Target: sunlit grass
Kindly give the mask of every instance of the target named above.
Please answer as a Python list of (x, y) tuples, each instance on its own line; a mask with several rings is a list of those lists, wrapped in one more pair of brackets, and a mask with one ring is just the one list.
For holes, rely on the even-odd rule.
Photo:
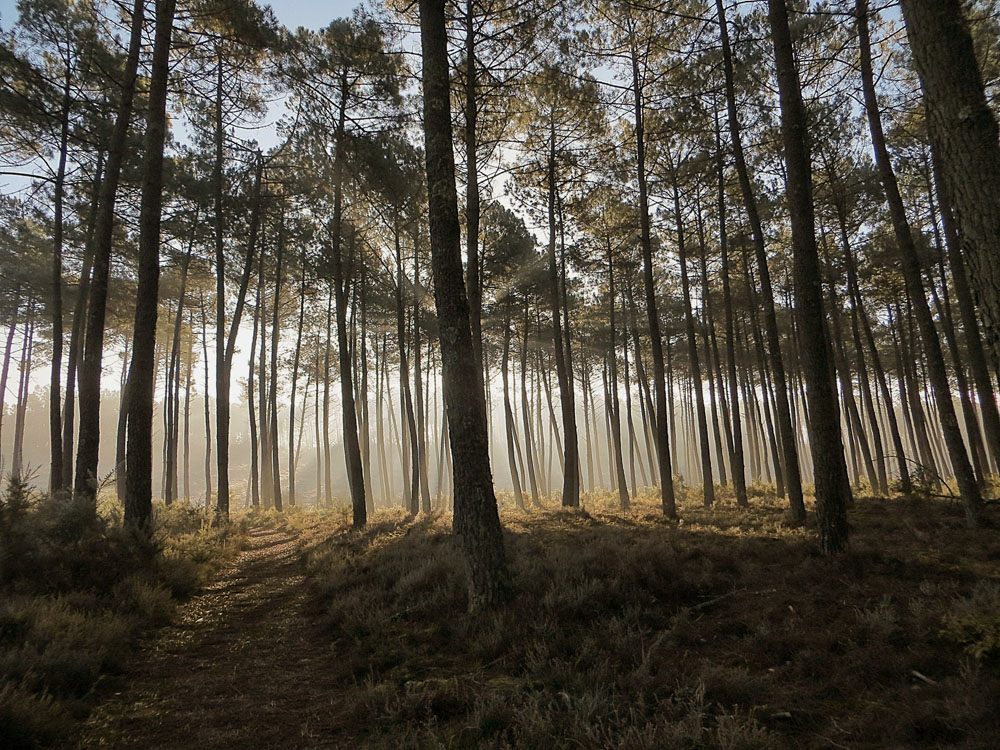
[(788, 527), (785, 502), (766, 491), (753, 493), (751, 509), (740, 509), (725, 491), (714, 508), (703, 508), (699, 488), (685, 488), (678, 495), (681, 522), (665, 520), (654, 491), (646, 490), (623, 512), (614, 492), (587, 493), (578, 510), (560, 510), (557, 497), (545, 500), (545, 510), (522, 512), (501, 501), (514, 594), (506, 609), (476, 616), (465, 614), (464, 571), (447, 514), (410, 518), (401, 511), (379, 512), (364, 531), (350, 531), (346, 515), (338, 529), (313, 536), (304, 551), (330, 639), (325, 644), (345, 686), (336, 740), (374, 747), (595, 747), (665, 748), (987, 747), (1000, 730), (1000, 680), (992, 644), (996, 598), (983, 593), (983, 578), (1000, 581), (1000, 541), (993, 530), (968, 531), (957, 504), (927, 500), (858, 500), (851, 512), (853, 539), (848, 553), (834, 557), (821, 556), (811, 527)]

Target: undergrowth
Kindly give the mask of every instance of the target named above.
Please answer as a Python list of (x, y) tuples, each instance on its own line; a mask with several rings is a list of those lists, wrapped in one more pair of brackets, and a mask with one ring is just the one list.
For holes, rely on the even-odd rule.
[(328, 639), (318, 646), (345, 685), (335, 702), (336, 745), (394, 748), (775, 748), (990, 747), (1000, 733), (1000, 674), (996, 660), (1000, 638), (1000, 542), (994, 530), (967, 530), (957, 505), (928, 499), (858, 500), (850, 512), (853, 538), (848, 552), (828, 558), (818, 554), (814, 530), (785, 526), (783, 505), (761, 488), (748, 511), (736, 508), (730, 497), (706, 510), (696, 489), (681, 492), (681, 523), (666, 522), (652, 497), (642, 498), (626, 513), (610, 492), (584, 496), (583, 509), (502, 513), (514, 592), (512, 602), (496, 613), (465, 615), (463, 564), (446, 515), (413, 519), (400, 512), (380, 511), (360, 533), (349, 529), (346, 518), (327, 517), (340, 529), (311, 539), (303, 551)]
[(239, 547), (245, 530), (242, 525), (213, 526), (205, 513), (181, 505), (157, 506), (152, 536), (137, 535), (122, 524), (119, 506), (106, 500), (96, 509), (67, 495), (39, 496), (24, 482), (11, 480), (0, 499), (0, 747), (14, 749), (64, 744), (74, 731), (75, 721), (87, 715), (95, 687), (103, 676), (121, 673), (140, 634), (170, 621), (178, 601), (196, 592)]

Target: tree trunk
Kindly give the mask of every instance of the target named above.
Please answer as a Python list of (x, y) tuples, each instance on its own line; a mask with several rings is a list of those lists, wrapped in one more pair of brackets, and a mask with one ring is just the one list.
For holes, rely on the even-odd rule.
[(1000, 467), (1000, 416), (989, 371), (979, 322), (970, 288), (966, 265), (950, 199), (942, 172), (936, 149), (932, 149), (934, 178), (937, 188), (953, 285), (964, 332), (970, 367), (978, 395), (986, 442), (995, 466)]
[(171, 384), (179, 382), (181, 336), (188, 270), (192, 253), (194, 237), (192, 233), (187, 252), (181, 262), (181, 271), (180, 290), (174, 322), (166, 379), (165, 396), (167, 420), (167, 425), (164, 436), (165, 444), (165, 463), (164, 468), (165, 481), (164, 503), (169, 504), (175, 499), (177, 492), (177, 465), (178, 453), (175, 435), (179, 417), (179, 406), (178, 391)]
[(205, 477), (205, 510), (209, 509), (211, 505), (212, 492), (211, 459), (212, 434), (211, 430), (208, 351), (207, 342), (207, 316), (203, 293), (200, 300), (200, 309), (202, 321), (202, 349), (204, 376), (203, 404), (204, 410), (205, 438), (205, 461), (204, 465)]
[(763, 304), (767, 353), (774, 382), (778, 432), (784, 464), (781, 468), (775, 463), (775, 471), (780, 471), (789, 497), (791, 520), (799, 524), (805, 520), (805, 510), (802, 495), (800, 471), (788, 397), (785, 369), (780, 346), (775, 309), (774, 297), (767, 260), (763, 229), (744, 153), (736, 102), (732, 58), (723, 0), (715, 0), (720, 26), (729, 125), (735, 161), (746, 213), (750, 226), (760, 279), (761, 300)]
[[(271, 472), (270, 423), (268, 405), (267, 338), (266, 322), (268, 317), (265, 273), (266, 241), (262, 232), (260, 256), (258, 267), (256, 307), (256, 325), (259, 331), (257, 354), (257, 412), (258, 426), (256, 446), (258, 453), (258, 488), (260, 505), (265, 509), (273, 508), (273, 480)], [(254, 357), (250, 356), (251, 378), (254, 371)]]
[(563, 479), (562, 506), (567, 507), (579, 507), (579, 464), (573, 377), (569, 369), (564, 342), (563, 320), (560, 309), (560, 289), (559, 272), (556, 257), (556, 216), (555, 131), (554, 119), (550, 119), (549, 150), (547, 168), (547, 194), (548, 238), (547, 251), (548, 273), (548, 299), (552, 324), (553, 346), (560, 396), (564, 443), (564, 452), (562, 461)]
[(991, 345), (995, 364), (1000, 355), (1000, 264), (996, 264), (996, 238), (1000, 233), (1000, 141), (996, 117), (987, 101), (970, 31), (960, 0), (902, 0), (901, 4), (914, 62), (923, 87), (931, 139), (940, 158), (946, 191), (950, 197), (986, 339)]
[(258, 334), (259, 330), (261, 290), (258, 282), (255, 300), (252, 331), (247, 380), (247, 401), (249, 428), (250, 467), (248, 479), (248, 491), (252, 508), (260, 508), (260, 488), (259, 435), (257, 419), (257, 411), (254, 404), (255, 394), (255, 357), (257, 350)]
[(414, 252), (414, 273), (412, 315), (412, 330), (414, 365), (414, 385), (416, 393), (416, 430), (417, 440), (414, 456), (415, 465), (418, 469), (421, 510), (425, 513), (430, 513), (431, 509), (426, 454), (426, 433), (424, 401), (422, 397), (423, 388), (421, 366), (420, 315), (420, 301), (418, 291), (420, 286), (419, 259), (419, 236), (415, 231), (413, 236)]
[(73, 464), (73, 446), (75, 434), (75, 421), (77, 376), (81, 363), (87, 304), (94, 259), (94, 237), (99, 208), (102, 180), (104, 172), (105, 152), (99, 151), (92, 190), (91, 207), (87, 222), (87, 228), (84, 245), (84, 255), (72, 321), (62, 422), (63, 482), (63, 489), (72, 488), (74, 479)]
[[(723, 310), (725, 321), (727, 368), (727, 373), (732, 431), (732, 461), (731, 466), (736, 502), (741, 508), (748, 505), (743, 439), (743, 431), (740, 412), (739, 387), (736, 365), (734, 319), (731, 290), (726, 217), (725, 186), (725, 178), (718, 119), (716, 115), (716, 156), (718, 179), (719, 236), (721, 259), (721, 277), (723, 293)], [(720, 367), (720, 387), (723, 379)]]
[[(414, 415), (413, 402), (409, 379), (409, 365), (406, 349), (406, 338), (404, 313), (405, 309), (402, 297), (402, 290), (405, 277), (403, 271), (399, 228), (397, 220), (394, 230), (396, 271), (396, 324), (399, 359), (399, 382), (402, 412), (401, 419), (405, 424), (409, 441), (401, 444), (404, 449), (403, 471), (404, 505), (411, 514), (416, 515), (419, 511), (419, 473), (417, 432)], [(406, 484), (406, 468), (411, 470), (410, 484)]]
[(486, 411), (482, 369), (478, 367), (472, 347), (472, 334), (460, 252), (460, 237), (451, 128), (449, 70), (444, 0), (419, 0), (423, 60), (424, 128), (434, 291), (438, 316), (444, 388), (454, 466), (454, 527), (460, 538), (469, 576), (469, 610), (494, 608), (505, 600), (510, 584), (489, 461)]
[(122, 163), (125, 155), (137, 78), (145, 0), (136, 0), (133, 7), (128, 51), (113, 131), (109, 145), (106, 174), (101, 187), (100, 204), (96, 224), (94, 262), (90, 287), (83, 360), (79, 372), (80, 422), (74, 490), (77, 495), (93, 503), (96, 499), (98, 462), (100, 441), (100, 393), (106, 311), (114, 226), (114, 209)]
[[(775, 56), (781, 107), (781, 127), (785, 153), (787, 202), (791, 218), (796, 311), (798, 319), (804, 373), (808, 386), (808, 402), (810, 446), (812, 456), (821, 549), (826, 553), (840, 552), (845, 547), (848, 534), (846, 508), (851, 491), (844, 481), (846, 474), (840, 429), (840, 415), (830, 361), (830, 348), (825, 326), (819, 260), (816, 246), (811, 168), (806, 115), (794, 55), (785, 0), (769, 0), (769, 17)], [(794, 464), (786, 444), (786, 466)]]
[(615, 305), (614, 264), (609, 241), (607, 247), (607, 255), (609, 278), (609, 318), (610, 340), (609, 354), (610, 376), (610, 404), (611, 408), (609, 416), (611, 425), (614, 467), (616, 472), (620, 507), (624, 510), (630, 509), (630, 501), (627, 487), (621, 446), (620, 403), (618, 391), (618, 380), (616, 354), (616, 346), (617, 334), (615, 324)]
[(347, 310), (347, 294), (346, 277), (342, 255), (343, 233), (343, 192), (345, 147), (345, 125), (348, 88), (346, 73), (341, 75), (341, 91), (335, 147), (334, 206), (332, 226), (332, 260), (338, 348), (338, 358), (341, 387), (341, 406), (344, 446), (348, 480), (351, 495), (354, 527), (359, 528), (365, 525), (367, 517), (363, 468), (362, 466), (346, 318)]
[(658, 463), (662, 513), (670, 520), (677, 517), (673, 483), (668, 428), (668, 410), (661, 334), (656, 299), (653, 266), (649, 203), (646, 169), (646, 149), (644, 137), (644, 108), (642, 92), (640, 85), (637, 52), (633, 44), (631, 51), (632, 77), (632, 89), (634, 104), (637, 176), (639, 189), (639, 207), (640, 241), (643, 263), (643, 279), (652, 355), (654, 388), (656, 396), (656, 407), (654, 423), (656, 452)]
[[(302, 338), (305, 310), (305, 259), (301, 259), (302, 264), (299, 288), (299, 306), (298, 321), (296, 329), (296, 343), (293, 358), (292, 376), (290, 389), (288, 459), (288, 502), (290, 507), (294, 507), (296, 503), (296, 493), (295, 476), (298, 456), (297, 443), (294, 436), (296, 407), (296, 392), (301, 356)], [(302, 414), (305, 415), (305, 397), (303, 397)], [(308, 394), (308, 384), (303, 393)]]
[(255, 156), (255, 173), (246, 254), (234, 311), (227, 336), (225, 325), (226, 298), (225, 293), (225, 266), (223, 190), (223, 145), (222, 106), (223, 66), (220, 56), (217, 77), (216, 119), (216, 158), (214, 179), (216, 266), (216, 427), (218, 488), (216, 511), (220, 519), (229, 520), (229, 459), (231, 374), (237, 336), (253, 269), (253, 261), (260, 225), (263, 160), (259, 151)]
[(525, 450), (527, 470), (532, 497), (532, 503), (535, 508), (540, 507), (539, 491), (536, 476), (536, 462), (537, 452), (531, 424), (531, 411), (527, 388), (528, 339), (529, 333), (529, 318), (528, 314), (529, 306), (525, 304), (523, 345), (521, 349), (520, 367), (521, 375), (521, 407), (525, 441)]
[(508, 461), (515, 501), (519, 510), (526, 510), (517, 465), (517, 454), (515, 446), (515, 427), (509, 392), (509, 362), (511, 331), (511, 324), (508, 298), (506, 313), (504, 322), (503, 345), (501, 365), (501, 374), (503, 391), (505, 426)]
[[(0, 368), (0, 446), (2, 446), (2, 435), (3, 419), (5, 411), (5, 405), (7, 384), (11, 359), (11, 355), (13, 343), (17, 327), (17, 315), (19, 311), (19, 300), (15, 300), (13, 312), (9, 324), (4, 351), (2, 368)], [(3, 458), (0, 454), (0, 474), (3, 474)]]
[[(928, 366), (937, 407), (941, 417), (944, 436), (966, 512), (966, 520), (970, 526), (977, 526), (980, 522), (982, 499), (962, 438), (955, 411), (940, 345), (924, 292), (919, 260), (885, 141), (875, 89), (867, 18), (868, 8), (867, 0), (856, 0), (857, 22), (861, 52), (861, 67), (866, 109), (879, 174), (889, 207), (905, 282), (914, 310), (928, 360)], [(997, 134), (994, 121), (993, 137), (996, 142)]]
[(71, 83), (72, 69), (66, 61), (60, 122), (59, 157), (54, 183), (53, 222), (53, 248), (50, 299), (50, 310), (52, 329), (52, 343), (49, 398), (50, 456), (50, 471), (49, 488), (52, 493), (60, 492), (64, 486), (61, 378), (64, 333), (62, 288), (63, 278), (63, 208), (71, 108)]
[(138, 280), (133, 338), (133, 351), (128, 382), (126, 468), (124, 510), (124, 521), (136, 528), (150, 530), (152, 506), (152, 431), (156, 328), (158, 308), (159, 259), (163, 172), (163, 154), (166, 131), (166, 107), (170, 49), (175, 0), (156, 0), (155, 36), (151, 69), (140, 209)]
[(708, 429), (704, 400), (704, 393), (692, 307), (687, 265), (687, 258), (679, 191), (675, 183), (673, 197), (674, 213), (676, 224), (678, 255), (680, 266), (690, 373), (695, 397), (703, 486), (703, 500), (706, 508), (714, 504), (715, 496)]
[[(283, 509), (281, 487), (278, 434), (277, 375), (278, 371), (279, 317), (280, 297), (285, 247), (284, 216), (282, 212), (278, 229), (274, 293), (272, 309), (270, 359), (269, 424), (270, 434), (269, 439), (270, 455), (265, 459), (270, 461), (272, 486), (271, 495), (274, 508), (281, 513)], [(292, 453), (292, 446), (290, 441), (288, 450)]]
[(31, 306), (22, 337), (22, 345), (16, 406), (15, 411), (15, 426), (10, 475), (15, 478), (22, 478), (24, 469), (23, 454), (23, 448), (25, 424), (34, 346), (35, 316), (35, 310)]
[(470, 311), (473, 350), (481, 369), (483, 368), (482, 305), (482, 282), (480, 276), (480, 261), (478, 243), (480, 230), (481, 206), (478, 167), (478, 145), (477, 126), (478, 122), (477, 87), (475, 14), (472, 0), (467, 0), (465, 11), (465, 77), (464, 106), (465, 112), (464, 135), (466, 163), (466, 266), (468, 273), (467, 285)]

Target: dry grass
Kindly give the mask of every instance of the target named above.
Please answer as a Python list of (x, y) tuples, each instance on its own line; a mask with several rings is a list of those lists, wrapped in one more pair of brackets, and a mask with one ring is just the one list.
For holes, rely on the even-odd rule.
[(989, 747), (1000, 734), (1000, 671), (1000, 540), (994, 530), (966, 530), (959, 507), (937, 501), (860, 499), (849, 514), (854, 534), (848, 553), (832, 558), (819, 556), (812, 530), (785, 528), (783, 506), (759, 487), (751, 510), (742, 511), (725, 501), (705, 510), (696, 491), (682, 492), (682, 523), (667, 523), (651, 498), (640, 499), (630, 513), (618, 511), (610, 494), (587, 496), (582, 511), (503, 512), (515, 594), (508, 608), (492, 614), (466, 615), (462, 564), (446, 517), (411, 519), (400, 513), (380, 512), (364, 532), (348, 531), (344, 518), (330, 518), (342, 528), (306, 543), (305, 560), (314, 583), (317, 616), (325, 622), (328, 643), (319, 644), (344, 687), (333, 704), (331, 744), (394, 748), (453, 747), (782, 748)]
[(74, 721), (86, 715), (92, 705), (94, 688), (102, 676), (123, 671), (141, 634), (172, 619), (177, 602), (199, 589), (240, 546), (244, 532), (243, 525), (212, 529), (203, 513), (179, 507), (157, 509), (155, 531), (151, 540), (132, 535), (123, 525), (113, 504), (104, 505), (97, 514), (71, 499), (34, 496), (24, 484), (13, 483), (0, 499), (0, 748), (15, 748), (60, 745), (74, 732)]

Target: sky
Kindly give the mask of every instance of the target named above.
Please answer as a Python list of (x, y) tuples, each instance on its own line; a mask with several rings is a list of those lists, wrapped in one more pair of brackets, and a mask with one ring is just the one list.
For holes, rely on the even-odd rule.
[[(271, 5), (278, 20), (286, 26), (293, 29), (302, 26), (315, 29), (323, 27), (335, 18), (350, 15), (354, 7), (360, 4), (360, 0), (281, 0)], [(17, 15), (17, 0), (0, 0), (0, 24), (6, 31), (15, 23)]]

